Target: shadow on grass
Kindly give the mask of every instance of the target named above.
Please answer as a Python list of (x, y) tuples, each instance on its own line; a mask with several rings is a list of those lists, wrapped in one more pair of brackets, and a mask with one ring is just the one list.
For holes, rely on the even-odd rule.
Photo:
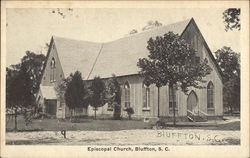
[(53, 144), (61, 142), (60, 141), (52, 137), (48, 137), (48, 138), (33, 140), (22, 140), (8, 141), (7, 139), (6, 144), (7, 145), (32, 145), (47, 144), (45, 145)]
[(175, 126), (172, 124), (167, 124), (167, 126), (161, 128), (164, 129), (178, 129), (176, 130), (181, 129), (179, 130), (186, 129), (194, 129), (211, 130), (215, 130), (232, 131), (240, 131), (240, 121), (235, 121), (237, 122), (232, 122), (224, 124), (178, 124), (178, 122)]

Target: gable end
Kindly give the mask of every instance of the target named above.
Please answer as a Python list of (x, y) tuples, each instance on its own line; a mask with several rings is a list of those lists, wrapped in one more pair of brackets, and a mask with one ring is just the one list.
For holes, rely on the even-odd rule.
[(203, 36), (198, 27), (193, 18), (192, 18), (182, 33), (181, 36), (181, 38), (186, 31), (188, 27), (192, 24), (193, 24), (193, 25), (197, 31), (200, 36), (202, 40), (202, 42), (204, 45), (204, 46), (208, 53), (208, 55), (211, 59), (214, 65), (215, 65), (215, 69), (216, 71), (219, 75), (218, 75), (222, 82), (223, 80), (223, 73), (220, 68), (213, 55), (206, 42)]

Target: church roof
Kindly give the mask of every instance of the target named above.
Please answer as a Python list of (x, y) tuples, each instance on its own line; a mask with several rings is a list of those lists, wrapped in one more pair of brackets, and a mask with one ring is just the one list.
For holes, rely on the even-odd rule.
[(97, 43), (91, 42), (81, 41), (64, 38), (58, 37), (53, 36), (53, 37), (60, 62), (64, 73), (65, 77), (67, 77), (71, 74), (69, 73), (73, 73), (77, 70), (81, 72), (84, 79), (87, 79), (87, 75), (88, 75), (96, 59), (101, 47), (101, 43)]
[(117, 76), (122, 76), (127, 75), (138, 74), (139, 70), (140, 70), (137, 66), (138, 58), (148, 57), (147, 42), (150, 37), (162, 36), (169, 31), (171, 31), (177, 34), (181, 35), (191, 20), (187, 20), (159, 27), (146, 31), (125, 37), (111, 42), (103, 43), (98, 43), (82, 41), (73, 40), (59, 37), (53, 37), (61, 64), (66, 78), (70, 73), (74, 73), (77, 69), (81, 72), (85, 80), (92, 80), (95, 76), (99, 76), (102, 78), (106, 78), (111, 77), (113, 73)]

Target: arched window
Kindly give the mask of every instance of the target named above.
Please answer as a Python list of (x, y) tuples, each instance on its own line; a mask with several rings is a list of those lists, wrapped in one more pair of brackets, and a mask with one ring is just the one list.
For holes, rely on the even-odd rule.
[(177, 89), (175, 85), (172, 87), (169, 86), (169, 109), (170, 111), (173, 110), (174, 105), (175, 106), (175, 110), (179, 109), (177, 108), (176, 97), (176, 91)]
[(51, 64), (51, 68), (55, 68), (55, 61), (54, 57), (52, 57)]
[(55, 67), (56, 69), (56, 63), (54, 57), (52, 57), (50, 64), (51, 69), (50, 70), (50, 81), (52, 82), (56, 81), (55, 77), (56, 71)]
[(149, 109), (150, 107), (150, 90), (149, 86), (143, 83), (142, 87), (143, 101), (143, 109)]
[(213, 109), (214, 107), (214, 86), (212, 82), (211, 81), (208, 83), (207, 90), (207, 108), (209, 109)]
[(130, 106), (130, 86), (128, 82), (126, 81), (124, 85), (125, 93), (125, 108), (131, 107)]

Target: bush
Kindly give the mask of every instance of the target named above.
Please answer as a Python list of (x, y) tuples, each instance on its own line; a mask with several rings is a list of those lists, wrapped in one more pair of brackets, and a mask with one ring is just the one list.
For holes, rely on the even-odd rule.
[(127, 112), (127, 113), (129, 117), (129, 120), (131, 120), (131, 115), (135, 114), (134, 113), (134, 111), (132, 107), (129, 107), (124, 110)]
[(120, 120), (121, 118), (121, 106), (119, 104), (115, 103), (114, 106), (114, 115), (113, 116), (115, 120)]

